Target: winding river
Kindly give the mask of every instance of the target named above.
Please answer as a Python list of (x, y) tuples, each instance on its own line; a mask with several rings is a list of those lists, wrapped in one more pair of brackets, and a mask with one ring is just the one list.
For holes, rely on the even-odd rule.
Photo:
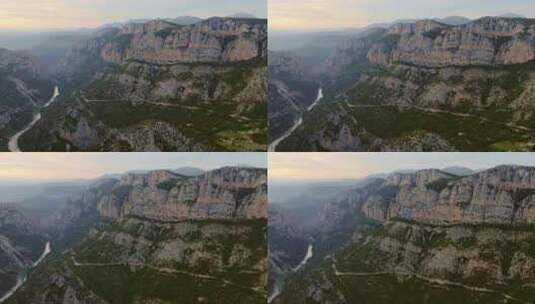
[(46, 242), (45, 248), (42, 254), (37, 261), (35, 261), (30, 269), (20, 275), (15, 286), (8, 291), (5, 295), (0, 298), (0, 303), (2, 303), (12, 296), (21, 286), (23, 286), (27, 279), (27, 273), (32, 269), (38, 266), (51, 252), (51, 246), (50, 242)]
[[(303, 118), (301, 116), (294, 124), (291, 129), (290, 129), (286, 132), (279, 138), (274, 141), (269, 145), (268, 150), (270, 152), (275, 152), (278, 145), (283, 141), (289, 137), (303, 122)], [(313, 110), (317, 105), (322, 98), (323, 100), (323, 92), (322, 88), (319, 88), (317, 97), (315, 101), (307, 108), (307, 112), (309, 112)]]
[(313, 245), (311, 244), (309, 244), (307, 252), (300, 264), (293, 269), (293, 272), (297, 272), (298, 271), (303, 267), (304, 267), (309, 260), (313, 257)]
[[(33, 119), (24, 129), (17, 133), (12, 137), (10, 138), (8, 146), (9, 147), (9, 151), (14, 152), (21, 152), (21, 151), (18, 145), (18, 141), (22, 135), (29, 131), (41, 118), (42, 115), (40, 111), (38, 113), (34, 114)], [(58, 86), (55, 86), (53, 95), (51, 99), (44, 105), (42, 109), (44, 109), (51, 105), (57, 98), (60, 94)]]
[[(293, 274), (294, 273), (298, 271), (303, 267), (304, 267), (309, 260), (313, 257), (313, 245), (309, 244), (307, 252), (305, 256), (298, 266), (292, 269)], [(280, 295), (281, 291), (281, 287), (279, 285), (283, 283), (281, 282), (277, 282), (274, 289), (273, 293), (268, 297), (268, 303), (272, 303), (272, 301)], [(285, 280), (280, 280), (283, 281)]]

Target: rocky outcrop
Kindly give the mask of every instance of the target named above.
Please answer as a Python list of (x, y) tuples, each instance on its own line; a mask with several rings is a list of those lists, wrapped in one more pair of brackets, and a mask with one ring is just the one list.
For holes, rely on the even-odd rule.
[(377, 203), (376, 197), (368, 198), (362, 207), (365, 214), (377, 220), (384, 221), (391, 219), (400, 219), (430, 224), (481, 224), (522, 225), (534, 223), (535, 185), (534, 181), (535, 169), (527, 167), (520, 167), (502, 166), (467, 177), (457, 177), (438, 171), (424, 171), (414, 174), (388, 177), (383, 189), (388, 189), (393, 186), (400, 190), (384, 202), (384, 195), (381, 199), (382, 203)]
[(266, 57), (267, 37), (267, 20), (257, 19), (211, 18), (204, 21), (187, 26), (179, 25), (163, 20), (155, 20), (144, 23), (130, 23), (119, 29), (115, 28), (105, 29), (94, 38), (72, 50), (62, 64), (69, 70), (69, 62), (76, 62), (88, 52), (97, 55), (105, 62), (121, 64), (131, 61), (162, 65), (193, 63), (206, 63), (219, 64), (246, 61), (261, 57)]
[(419, 171), (414, 173), (394, 173), (383, 179), (379, 179), (365, 187), (353, 189), (340, 194), (325, 206), (321, 213), (320, 232), (327, 233), (334, 231), (340, 232), (343, 226), (353, 230), (352, 223), (362, 217), (382, 223), (393, 221), (403, 221), (429, 225), (489, 225), (523, 227), (534, 224), (533, 212), (535, 195), (534, 173), (535, 168), (518, 166), (502, 166), (465, 176), (459, 176), (433, 169)]
[(394, 35), (398, 40), (396, 45), (392, 49), (388, 49), (383, 46), (376, 45), (369, 51), (368, 56), (370, 62), (383, 65), (396, 62), (431, 67), (474, 65), (517, 64), (525, 63), (535, 59), (535, 49), (533, 45), (535, 38), (535, 23), (530, 19), (519, 19), (487, 17), (462, 25), (451, 26), (430, 20), (417, 21), (416, 23), (406, 23), (394, 25), (387, 31), (387, 35)]
[(211, 171), (199, 177), (185, 177), (166, 171), (153, 172), (147, 175), (126, 175), (112, 188), (111, 192), (99, 198), (97, 208), (103, 217), (117, 219), (125, 217), (134, 216), (165, 222), (173, 222), (189, 220), (246, 220), (266, 218), (267, 194), (267, 178), (264, 169), (224, 168), (219, 170)]
[[(533, 232), (485, 227), (469, 226), (437, 227), (394, 221), (386, 224), (381, 230), (382, 236), (373, 236), (367, 233), (359, 234), (347, 250), (340, 251), (340, 261), (339, 268), (343, 267), (347, 272), (346, 263), (356, 262), (361, 270), (382, 271), (397, 274), (411, 274), (429, 278), (438, 279), (465, 284), (465, 286), (496, 289), (501, 288), (512, 288), (511, 282), (520, 281), (524, 284), (532, 284), (535, 271), (535, 258), (525, 244), (532, 244), (535, 240)], [(358, 261), (353, 260), (350, 255), (367, 252), (369, 258)]]
[(430, 169), (428, 170), (422, 170), (415, 173), (406, 174), (400, 173), (395, 173), (388, 176), (385, 180), (385, 186), (406, 187), (422, 187), (434, 182), (446, 179), (450, 179), (456, 177), (452, 175), (437, 169)]

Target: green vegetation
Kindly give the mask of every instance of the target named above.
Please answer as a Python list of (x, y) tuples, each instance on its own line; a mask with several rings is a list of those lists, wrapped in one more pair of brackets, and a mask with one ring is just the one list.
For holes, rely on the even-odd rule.
[(423, 33), (423, 36), (431, 39), (434, 40), (440, 36), (442, 32), (443, 28), (439, 27), (436, 27), (431, 30)]
[(179, 184), (177, 183), (181, 180), (177, 178), (173, 178), (161, 183), (160, 183), (156, 186), (160, 189), (164, 190), (169, 191)]
[(427, 188), (439, 193), (446, 188), (451, 180), (452, 179), (445, 178), (444, 178), (428, 183), (426, 186)]
[(451, 287), (445, 288), (441, 286), (433, 286), (425, 283), (418, 279), (407, 277), (397, 277), (393, 275), (386, 275), (374, 277), (344, 277), (336, 278), (336, 285), (350, 304), (361, 299), (366, 299), (365, 303), (382, 304), (393, 303), (393, 302), (402, 304), (425, 303), (447, 304), (454, 303), (501, 303), (504, 298), (497, 293), (480, 293), (468, 290), (458, 287)]
[(381, 195), (385, 200), (390, 200), (394, 199), (399, 192), (400, 189), (399, 186), (393, 185), (389, 185), (381, 188), (377, 191), (377, 194)]
[(220, 281), (195, 278), (188, 275), (163, 273), (150, 269), (141, 269), (133, 270), (125, 266), (118, 266), (114, 267), (90, 267), (78, 268), (74, 267), (76, 276), (80, 278), (86, 287), (94, 292), (100, 297), (112, 304), (133, 303), (140, 301), (158, 300), (173, 303), (195, 303), (202, 299), (207, 303), (265, 303), (265, 298), (257, 293), (249, 289), (226, 284)]
[[(525, 286), (533, 280), (518, 277), (506, 278), (504, 282), (495, 282), (495, 272), (477, 268), (466, 272), (466, 268), (470, 260), (478, 259), (481, 263), (498, 266), (503, 273), (509, 273), (517, 252), (521, 253), (529, 259), (534, 258), (535, 246), (535, 235), (532, 227), (519, 228), (507, 225), (502, 228), (495, 225), (465, 225), (441, 226), (425, 225), (407, 221), (392, 220), (384, 226), (360, 230), (359, 240), (353, 240), (336, 253), (335, 258), (338, 272), (376, 273), (397, 267), (409, 269), (426, 276), (443, 278), (450, 281), (492, 289), (496, 292), (479, 292), (460, 287), (439, 285), (405, 274), (389, 274), (358, 276), (335, 276), (332, 266), (332, 259), (321, 259), (321, 262), (312, 264), (303, 272), (291, 277), (280, 298), (282, 303), (316, 303), (311, 297), (312, 288), (321, 293), (323, 301), (331, 300), (336, 303), (341, 295), (348, 303), (361, 302), (364, 298), (369, 304), (386, 303), (525, 303), (530, 302), (535, 294), (534, 288)], [(441, 250), (446, 250), (457, 257), (449, 272), (426, 273), (420, 265)], [(505, 294), (520, 299), (506, 301)], [(473, 257), (474, 252), (480, 252), (480, 257)], [(458, 251), (449, 251), (451, 247), (455, 247)], [(318, 286), (332, 286), (331, 288), (321, 288)]]
[(15, 240), (15, 245), (26, 249), (28, 254), (32, 260), (36, 260), (42, 253), (46, 243), (47, 239), (43, 236), (31, 233), (23, 229), (18, 225), (12, 224), (8, 222), (0, 224), (1, 230), (1, 235), (8, 238), (10, 240)]
[(176, 29), (174, 28), (166, 28), (156, 32), (155, 35), (156, 36), (164, 39), (170, 35)]
[[(120, 129), (163, 121), (177, 128), (184, 136), (201, 145), (221, 151), (263, 151), (267, 142), (267, 104), (258, 100), (250, 100), (243, 103), (234, 100), (238, 94), (244, 90), (254, 69), (262, 67), (264, 63), (259, 61), (253, 61), (231, 66), (221, 66), (225, 72), (215, 73), (208, 79), (200, 79), (192, 71), (196, 65), (189, 65), (191, 70), (174, 75), (169, 68), (162, 66), (156, 74), (147, 72), (140, 68), (130, 67), (123, 71), (135, 77), (149, 77), (148, 81), (154, 86), (167, 79), (176, 78), (180, 81), (185, 81), (185, 87), (197, 84), (201, 92), (207, 91), (209, 98), (214, 98), (215, 91), (218, 86), (224, 85), (228, 86), (227, 93), (218, 100), (202, 100), (206, 97), (189, 95), (180, 99), (169, 99), (155, 100), (167, 105), (157, 105), (149, 103), (135, 104), (125, 100), (121, 101), (122, 97), (130, 94), (129, 89), (116, 80), (115, 73), (112, 69), (109, 75), (93, 82), (86, 93), (88, 99), (107, 99), (111, 102), (90, 102), (88, 106), (91, 112), (101, 121), (108, 126)], [(164, 150), (175, 151), (178, 147), (166, 146), (166, 139), (157, 140), (157, 142)]]
[(124, 201), (128, 195), (129, 195), (132, 190), (133, 187), (129, 185), (123, 185), (114, 189), (112, 193), (117, 199), (120, 202)]
[(409, 135), (416, 131), (424, 131), (438, 134), (455, 147), (463, 151), (495, 151), (497, 147), (495, 146), (496, 142), (508, 141), (518, 143), (525, 143), (535, 140), (535, 136), (527, 131), (515, 131), (499, 123), (488, 121), (482, 121), (479, 119), (471, 117), (460, 117), (447, 113), (429, 113), (418, 110), (400, 110), (394, 107), (383, 107), (379, 108), (350, 108), (351, 114), (359, 123), (363, 127), (371, 133), (381, 138), (392, 139)]

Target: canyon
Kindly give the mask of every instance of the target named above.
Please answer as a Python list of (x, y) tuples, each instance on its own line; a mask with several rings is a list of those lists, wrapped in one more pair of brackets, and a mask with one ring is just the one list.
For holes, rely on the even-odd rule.
[(484, 17), (458, 25), (447, 24), (434, 20), (422, 20), (396, 23), (383, 27), (370, 27), (338, 44), (327, 59), (314, 63), (316, 72), (307, 74), (308, 78), (323, 86), (325, 102), (303, 117), (303, 124), (277, 147), (281, 151), (524, 151), (533, 151), (533, 96), (532, 92), (535, 32), (533, 18)]
[(313, 229), (307, 229), (294, 237), (313, 239), (314, 255), (302, 270), (288, 278), (280, 294), (272, 303), (352, 303), (364, 298), (370, 303), (388, 303), (395, 300), (417, 303), (447, 303), (453, 300), (516, 303), (530, 303), (534, 293), (533, 286), (535, 266), (532, 248), (535, 238), (532, 215), (535, 201), (535, 168), (506, 165), (464, 175), (457, 175), (437, 169), (420, 170), (413, 173), (394, 173), (372, 180), (365, 186), (343, 191), (323, 203), (323, 209), (316, 216), (320, 223)]
[(192, 302), (247, 303), (265, 303), (267, 299), (266, 285), (267, 281), (266, 231), (267, 215), (267, 173), (265, 169), (234, 167), (225, 167), (187, 176), (168, 169), (138, 173), (128, 173), (112, 178), (104, 177), (94, 181), (80, 192), (44, 224), (44, 233), (51, 244), (52, 252), (30, 271), (24, 283), (4, 303), (175, 303)]
[[(56, 60), (49, 64), (45, 77), (54, 81), (49, 84), (48, 90), (53, 91), (55, 83), (63, 94), (42, 113), (42, 118), (20, 137), (19, 147), (24, 151), (248, 151), (265, 150), (267, 94), (266, 72), (267, 58), (267, 23), (266, 19), (214, 17), (187, 24), (179, 24), (163, 19), (134, 22), (100, 28), (73, 41), (69, 48), (57, 51)], [(9, 66), (15, 66), (19, 63), (12, 61)], [(47, 97), (42, 104), (51, 99)]]

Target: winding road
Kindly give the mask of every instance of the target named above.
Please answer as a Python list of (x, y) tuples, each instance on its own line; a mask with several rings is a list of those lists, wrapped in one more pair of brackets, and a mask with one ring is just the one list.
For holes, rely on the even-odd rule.
[[(274, 141), (269, 145), (268, 150), (270, 152), (275, 152), (278, 145), (283, 141), (289, 137), (303, 122), (303, 118), (301, 116), (294, 124), (291, 129), (290, 129), (286, 132), (279, 138)], [(323, 100), (323, 89), (319, 88), (317, 97), (315, 101), (307, 108), (307, 112), (309, 112), (313, 110), (317, 105), (322, 98)]]
[[(229, 285), (243, 289), (251, 290), (256, 293), (263, 294), (265, 295), (265, 291), (261, 288), (252, 287), (244, 286), (232, 282), (223, 278), (213, 276), (205, 274), (202, 274), (162, 267), (157, 267), (141, 263), (127, 263), (129, 264), (121, 263), (79, 263), (72, 254), (71, 256), (74, 266), (79, 267), (105, 267), (130, 266), (147, 267), (145, 268), (151, 269), (158, 272), (170, 274), (178, 274), (185, 275), (200, 279), (221, 281), (225, 285)], [(248, 272), (239, 272), (242, 273), (255, 273), (248, 270)]]
[(508, 123), (500, 121), (494, 120), (489, 119), (475, 114), (455, 112), (452, 111), (433, 108), (426, 108), (418, 106), (412, 105), (403, 105), (403, 106), (391, 104), (374, 105), (362, 104), (350, 104), (346, 98), (343, 102), (350, 108), (399, 108), (399, 107), (403, 108), (414, 109), (422, 112), (433, 113), (447, 114), (458, 117), (465, 118), (472, 118), (480, 120), (482, 122), (487, 122), (496, 124), (504, 126), (509, 128), (517, 132), (530, 132), (535, 131), (534, 129), (512, 123)]
[[(42, 116), (41, 112), (37, 112), (39, 113), (34, 114), (33, 119), (28, 125), (28, 126), (10, 138), (8, 145), (9, 149), (9, 151), (14, 152), (22, 152), (19, 147), (18, 145), (18, 141), (22, 135), (29, 131), (41, 118)], [(55, 86), (53, 95), (51, 99), (41, 108), (41, 110), (46, 108), (52, 104), (57, 98), (60, 94), (58, 86)]]
[(462, 283), (441, 279), (433, 278), (420, 275), (415, 273), (407, 272), (339, 272), (333, 259), (332, 267), (335, 275), (340, 277), (345, 276), (368, 277), (372, 276), (395, 275), (399, 275), (410, 276), (418, 279), (427, 283), (432, 284), (446, 286), (458, 287), (463, 288), (467, 290), (484, 293), (491, 293), (498, 294), (507, 299), (516, 301), (523, 302), (523, 301), (517, 298), (511, 296), (501, 291), (487, 288), (480, 287), (467, 285)]

